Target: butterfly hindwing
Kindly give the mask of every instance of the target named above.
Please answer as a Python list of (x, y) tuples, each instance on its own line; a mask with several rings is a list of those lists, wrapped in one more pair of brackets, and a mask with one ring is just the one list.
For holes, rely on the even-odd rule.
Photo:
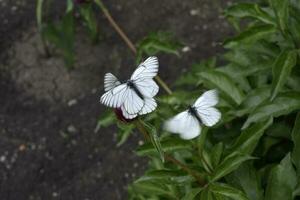
[(104, 77), (104, 88), (105, 92), (106, 92), (112, 89), (121, 84), (118, 80), (114, 75), (110, 73), (106, 73)]
[(221, 116), (221, 114), (216, 108), (212, 107), (204, 108), (199, 107), (196, 109), (200, 118), (202, 123), (207, 126), (210, 127), (214, 125), (220, 120)]
[(144, 105), (139, 113), (141, 115), (149, 113), (155, 110), (157, 106), (157, 104), (154, 98), (145, 98), (144, 101)]
[(133, 89), (129, 88), (126, 92), (124, 100), (124, 104), (123, 105), (125, 109), (128, 113), (132, 115), (134, 114), (138, 114), (140, 110), (141, 110), (144, 105), (145, 102), (144, 101)]
[(196, 137), (200, 134), (201, 130), (200, 124), (199, 124), (198, 120), (187, 111), (185, 111), (178, 114), (172, 118), (167, 121), (164, 125), (164, 128), (168, 131), (174, 133), (180, 134), (180, 137), (184, 139), (192, 139)]
[(132, 119), (138, 116), (136, 115), (138, 114), (129, 114), (124, 107), (125, 106), (121, 106), (121, 110), (123, 115), (126, 119)]
[(155, 81), (151, 79), (146, 79), (139, 81), (135, 81), (134, 83), (139, 91), (143, 94), (143, 96), (151, 98), (155, 96), (158, 93), (159, 89), (159, 88)]

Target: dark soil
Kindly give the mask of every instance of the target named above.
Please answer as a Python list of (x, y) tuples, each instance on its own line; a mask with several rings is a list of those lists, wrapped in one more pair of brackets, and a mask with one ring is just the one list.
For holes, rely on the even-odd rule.
[[(103, 36), (103, 40), (95, 46), (90, 45), (80, 28), (77, 35), (76, 50), (77, 60), (74, 70), (69, 71), (64, 68), (64, 64), (61, 58), (55, 55), (46, 59), (41, 50), (40, 40), (35, 28), (35, 0), (0, 0), (0, 45), (1, 49), (0, 88), (0, 200), (46, 200), (50, 199), (75, 200), (99, 200), (126, 199), (126, 189), (128, 184), (144, 171), (146, 164), (146, 160), (137, 157), (133, 152), (142, 138), (136, 133), (122, 147), (116, 148), (116, 127), (101, 129), (98, 133), (94, 133), (98, 117), (107, 109), (99, 104), (99, 98), (102, 92), (104, 73), (110, 71), (121, 77), (127, 77), (135, 67), (134, 57), (99, 11), (99, 23)], [(194, 0), (185, 1), (179, 0), (111, 0), (107, 6), (114, 17), (133, 41), (138, 41), (150, 32), (161, 30), (173, 32), (176, 37), (191, 49), (178, 57), (171, 55), (159, 55), (160, 65), (160, 75), (169, 85), (192, 64), (201, 60), (215, 55), (222, 50), (219, 45), (223, 38), (231, 33), (231, 29), (221, 16), (220, 11), (230, 1)], [(61, 8), (62, 2), (55, 6)]]

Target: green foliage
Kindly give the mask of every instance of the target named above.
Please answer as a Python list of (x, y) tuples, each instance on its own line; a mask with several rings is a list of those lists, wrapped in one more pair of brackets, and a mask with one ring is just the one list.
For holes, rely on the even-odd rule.
[[(136, 153), (140, 156), (146, 156), (150, 159), (149, 166), (144, 175), (137, 179), (129, 188), (130, 199), (179, 199), (190, 200), (194, 199), (209, 200), (254, 200), (299, 199), (300, 189), (300, 75), (299, 55), (300, 39), (300, 2), (295, 0), (266, 0), (261, 3), (238, 3), (225, 10), (225, 15), (234, 25), (238, 31), (235, 36), (224, 41), (226, 52), (222, 55), (194, 64), (186, 74), (180, 76), (174, 86), (175, 90), (172, 95), (158, 97), (159, 108), (144, 118), (145, 126), (151, 137), (150, 141), (137, 148)], [(164, 120), (185, 109), (190, 104), (205, 90), (217, 88), (219, 92), (220, 101), (217, 107), (222, 111), (222, 120), (214, 127), (203, 127), (201, 135), (197, 138), (190, 141), (182, 140), (176, 135), (165, 132), (161, 128)], [(166, 37), (156, 35), (151, 35), (140, 42), (137, 60), (146, 55), (153, 55), (161, 52), (177, 54), (177, 47)], [(173, 162), (168, 159), (163, 160), (163, 155), (171, 155), (177, 162)]]
[(49, 0), (37, 0), (36, 11), (36, 17), (38, 29), (41, 35), (44, 48), (46, 55), (50, 56), (49, 48), (49, 44), (59, 50), (59, 54), (64, 58), (66, 65), (69, 69), (72, 68), (75, 62), (75, 51), (74, 47), (75, 39), (75, 27), (79, 20), (74, 17), (74, 13), (79, 12), (83, 22), (91, 39), (93, 43), (97, 42), (99, 34), (97, 22), (94, 12), (93, 8), (93, 4), (89, 2), (80, 4), (76, 6), (74, 5), (73, 0), (66, 0), (66, 11), (62, 15), (59, 20), (55, 20), (49, 19), (44, 12), (47, 9), (45, 4), (49, 4), (52, 2)]
[(94, 42), (94, 43), (98, 41), (99, 34), (97, 21), (93, 10), (93, 4), (87, 3), (85, 4), (84, 4), (79, 7), (79, 11), (81, 15), (84, 22), (85, 27), (86, 25), (87, 30), (92, 42)]
[(74, 43), (75, 35), (73, 11), (74, 7), (72, 0), (68, 0), (66, 4), (66, 11), (61, 20), (55, 23), (53, 22), (45, 23), (49, 20), (43, 20), (43, 5), (46, 3), (45, 0), (38, 0), (37, 3), (37, 7), (36, 12), (38, 28), (41, 34), (46, 54), (49, 54), (47, 44), (49, 42), (59, 49), (64, 58), (67, 67), (70, 68), (73, 66), (75, 57), (74, 52)]
[(43, 35), (45, 39), (57, 47), (61, 52), (60, 52), (63, 56), (65, 60), (66, 65), (68, 68), (72, 68), (74, 64), (75, 55), (74, 54), (74, 19), (73, 15), (71, 11), (67, 11), (67, 13), (63, 16), (62, 21), (55, 23), (49, 23), (43, 31)]
[(165, 32), (160, 32), (155, 32), (151, 33), (137, 43), (137, 61), (140, 62), (143, 56), (146, 55), (148, 56), (153, 55), (160, 53), (168, 53), (172, 54), (179, 55), (178, 49), (183, 46), (174, 38), (174, 37), (171, 33)]
[(272, 169), (269, 176), (268, 183), (266, 190), (265, 200), (281, 200), (279, 199), (293, 200), (293, 193), (295, 189), (297, 182), (297, 178), (296, 173), (292, 165), (290, 154), (286, 154), (288, 155), (276, 166)]

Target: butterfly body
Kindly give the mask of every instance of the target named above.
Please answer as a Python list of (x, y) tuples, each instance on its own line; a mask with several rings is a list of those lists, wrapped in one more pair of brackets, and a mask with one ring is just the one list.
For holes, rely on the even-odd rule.
[(143, 95), (139, 90), (135, 84), (132, 80), (128, 80), (127, 82), (127, 86), (133, 90), (140, 98), (144, 100), (144, 96)]
[(201, 118), (200, 117), (195, 107), (193, 106), (189, 106), (188, 109), (188, 113), (197, 119), (200, 124), (202, 124)]

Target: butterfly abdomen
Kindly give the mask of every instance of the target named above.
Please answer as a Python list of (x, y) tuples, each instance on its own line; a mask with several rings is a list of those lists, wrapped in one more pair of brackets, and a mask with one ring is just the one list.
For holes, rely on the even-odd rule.
[(144, 96), (142, 94), (138, 89), (136, 85), (131, 81), (129, 81), (131, 80), (127, 81), (127, 85), (139, 96), (142, 100), (144, 100)]
[(196, 110), (193, 106), (189, 106), (189, 110), (188, 108), (189, 113), (197, 119), (200, 124), (202, 124), (201, 118), (200, 117)]

